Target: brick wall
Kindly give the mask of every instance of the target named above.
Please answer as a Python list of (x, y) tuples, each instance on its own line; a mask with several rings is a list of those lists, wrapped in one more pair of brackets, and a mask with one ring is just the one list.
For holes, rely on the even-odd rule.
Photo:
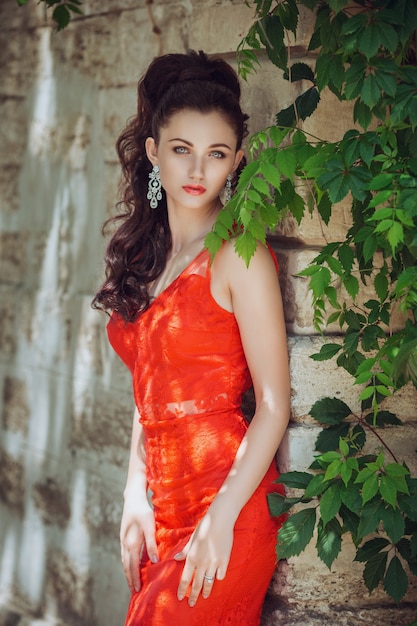
[[(251, 22), (252, 12), (241, 0), (155, 0), (151, 6), (143, 0), (83, 0), (84, 14), (61, 33), (52, 32), (44, 20), (44, 11), (33, 1), (20, 10), (14, 0), (2, 0), (0, 7), (0, 56), (2, 69), (0, 87), (0, 469), (0, 625), (111, 626), (122, 623), (129, 595), (119, 560), (118, 531), (127, 461), (132, 409), (129, 376), (107, 344), (104, 331), (105, 317), (90, 309), (90, 299), (100, 279), (104, 243), (100, 234), (101, 223), (113, 210), (119, 170), (113, 143), (128, 116), (134, 112), (136, 81), (154, 55), (193, 48), (220, 54), (234, 64), (234, 49)], [(308, 216), (299, 227), (289, 220), (272, 240), (279, 256), (288, 327), (293, 387), (292, 423), (279, 455), (283, 469), (303, 469), (309, 464), (317, 429), (307, 414), (314, 400), (330, 393), (354, 403), (350, 378), (335, 370), (333, 362), (317, 365), (307, 357), (322, 344), (313, 329), (311, 307), (305, 280), (295, 277), (325, 241), (340, 238), (350, 220), (345, 206), (339, 206), (328, 228)], [(381, 626), (409, 624), (415, 587), (411, 589), (404, 609), (399, 610), (379, 592), (369, 598), (362, 583), (360, 566), (352, 563), (352, 548), (348, 545), (334, 567), (337, 575), (330, 574), (311, 552), (281, 564), (266, 603), (263, 621), (265, 625), (373, 624), (377, 616)], [(252, 131), (273, 122), (275, 111), (289, 103), (288, 85), (265, 59), (258, 74), (243, 86), (245, 107), (251, 115)], [(416, 394), (406, 387), (395, 404), (407, 426), (390, 434), (390, 444), (413, 465), (416, 428)], [(344, 112), (328, 94), (308, 127), (317, 135), (335, 138), (343, 133)], [(311, 26), (311, 16), (304, 14), (293, 58), (311, 60), (305, 50)]]

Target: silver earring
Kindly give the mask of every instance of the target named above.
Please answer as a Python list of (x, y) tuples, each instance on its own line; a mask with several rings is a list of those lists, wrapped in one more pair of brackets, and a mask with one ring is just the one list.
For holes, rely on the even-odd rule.
[(226, 181), (225, 190), (225, 202), (226, 204), (229, 200), (230, 201), (232, 193), (232, 174), (229, 174), (227, 177)]
[(158, 165), (154, 165), (152, 170), (149, 174), (148, 191), (147, 198), (150, 202), (150, 207), (153, 209), (157, 209), (158, 203), (162, 198), (161, 187), (160, 171)]

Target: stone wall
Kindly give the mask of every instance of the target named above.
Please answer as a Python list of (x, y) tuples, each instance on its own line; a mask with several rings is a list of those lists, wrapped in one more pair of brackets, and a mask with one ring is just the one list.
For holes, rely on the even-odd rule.
[[(105, 318), (90, 308), (91, 297), (100, 279), (104, 244), (100, 232), (102, 222), (113, 211), (119, 170), (113, 143), (128, 116), (134, 112), (136, 81), (154, 55), (194, 48), (220, 54), (234, 64), (234, 49), (251, 22), (252, 10), (239, 0), (83, 0), (84, 15), (75, 19), (65, 31), (56, 34), (46, 23), (43, 9), (34, 0), (20, 10), (14, 0), (0, 0), (1, 111), (0, 138), (0, 468), (0, 625), (111, 626), (122, 623), (129, 595), (119, 560), (118, 530), (130, 432), (132, 405), (129, 376), (109, 347), (104, 332)], [(304, 469), (310, 462), (317, 429), (307, 414), (314, 401), (329, 392), (354, 404), (351, 380), (327, 362), (318, 366), (308, 358), (322, 343), (313, 330), (306, 280), (294, 277), (326, 240), (337, 239), (347, 226), (349, 216), (342, 205), (327, 228), (309, 216), (298, 226), (288, 221), (273, 239), (280, 261), (290, 345), (293, 388), (292, 423), (279, 455), (283, 469)], [(352, 547), (346, 546), (331, 575), (310, 551), (280, 566), (265, 605), (263, 625), (342, 625), (379, 623), (383, 626), (408, 624), (415, 611), (416, 587), (412, 586), (403, 609), (398, 609), (380, 592), (369, 598), (361, 581), (361, 568), (352, 562)], [(289, 103), (288, 85), (265, 59), (259, 72), (244, 87), (244, 105), (251, 115), (252, 131), (273, 122), (275, 111)], [(407, 427), (390, 433), (390, 443), (415, 468), (416, 394), (406, 388), (395, 405)], [(319, 136), (339, 137), (343, 131), (343, 113), (328, 94), (308, 127)], [(305, 49), (312, 18), (305, 13), (292, 57), (312, 61)]]

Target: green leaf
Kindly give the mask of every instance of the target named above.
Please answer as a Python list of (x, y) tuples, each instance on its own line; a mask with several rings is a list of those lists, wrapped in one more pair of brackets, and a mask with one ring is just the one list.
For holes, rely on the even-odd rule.
[(350, 273), (353, 266), (354, 258), (354, 251), (348, 244), (344, 244), (339, 247), (337, 254), (345, 272)]
[(272, 15), (267, 15), (258, 22), (258, 31), (260, 38), (266, 49), (267, 54), (272, 63), (278, 67), (285, 70), (287, 65), (287, 52), (286, 47), (284, 44), (284, 29), (278, 16)]
[(358, 345), (360, 336), (359, 331), (353, 330), (349, 327), (345, 334), (344, 343), (344, 348), (347, 354), (350, 355), (354, 354), (356, 352)]
[(363, 484), (362, 491), (362, 501), (364, 505), (374, 497), (378, 490), (379, 482), (378, 477), (374, 474), (368, 478)]
[(396, 545), (398, 552), (403, 559), (409, 564), (410, 570), (413, 574), (417, 574), (417, 558), (412, 555), (412, 547), (411, 540), (404, 537), (399, 540)]
[(305, 210), (305, 203), (303, 199), (298, 194), (294, 193), (294, 194), (291, 198), (288, 203), (288, 209), (296, 219), (298, 224), (300, 224)]
[(251, 189), (249, 188), (246, 193), (247, 198), (252, 202), (256, 204), (260, 204), (262, 201), (262, 199), (259, 193), (253, 189)]
[[(277, 12), (283, 26), (287, 30), (291, 31), (295, 37), (297, 29), (299, 14), (297, 4), (293, 0), (288, 2), (279, 4), (277, 8)], [(265, 4), (263, 4), (264, 10), (270, 10), (265, 8)]]
[(354, 560), (361, 562), (366, 562), (370, 559), (375, 556), (390, 545), (390, 542), (386, 538), (378, 537), (373, 539), (369, 540), (365, 543), (357, 550), (356, 555)]
[(322, 462), (322, 466), (324, 464), (330, 464), (334, 462), (335, 461), (340, 461), (341, 459), (341, 455), (336, 450), (332, 450), (318, 456), (317, 459)]
[(373, 234), (364, 242), (363, 253), (363, 254), (365, 262), (367, 262), (372, 259), (378, 247), (378, 242), (375, 236)]
[(278, 112), (276, 116), (276, 122), (277, 126), (284, 127), (291, 127), (295, 126), (296, 122), (296, 114), (295, 103), (292, 104)]
[(354, 299), (355, 299), (359, 292), (359, 283), (358, 279), (354, 276), (353, 275), (349, 275), (344, 278), (343, 283), (346, 290), (350, 296)]
[(344, 402), (337, 398), (329, 398), (327, 397), (320, 400), (316, 401), (310, 411), (310, 415), (321, 424), (327, 424), (331, 425), (338, 424), (352, 413), (351, 409)]
[(255, 189), (260, 193), (264, 194), (265, 196), (270, 197), (270, 189), (268, 185), (265, 181), (265, 180), (259, 177), (254, 177), (252, 180), (252, 184)]
[(381, 270), (375, 277), (374, 282), (374, 286), (377, 294), (382, 303), (387, 297), (388, 295), (388, 280), (385, 274)]
[(327, 486), (324, 482), (324, 474), (318, 474), (314, 475), (308, 486), (306, 488), (304, 493), (304, 497), (308, 498), (312, 498), (317, 496), (321, 494)]
[(367, 57), (369, 59), (377, 54), (378, 50), (382, 46), (386, 47), (389, 51), (394, 51), (398, 44), (398, 35), (392, 26), (386, 23), (374, 20), (368, 22), (367, 26), (361, 34), (358, 40), (358, 49), (362, 51)]
[(280, 186), (281, 177), (279, 172), (275, 166), (268, 162), (262, 162), (259, 166), (259, 172), (265, 179), (265, 180), (275, 188), (279, 190)]
[(276, 227), (277, 223), (278, 223), (279, 215), (276, 209), (272, 204), (266, 203), (262, 203), (258, 208), (260, 217), (263, 221), (266, 227), (272, 230)]
[(386, 552), (380, 552), (374, 556), (366, 562), (364, 569), (363, 576), (365, 583), (367, 587), (370, 592), (374, 590), (378, 585), (383, 578), (385, 573), (386, 565), (388, 556)]
[(306, 472), (294, 471), (290, 471), (292, 472), (281, 473), (276, 483), (285, 484), (288, 488), (305, 489), (310, 482), (313, 476), (312, 474)]
[(399, 603), (406, 593), (408, 586), (408, 578), (399, 558), (394, 555), (391, 560), (388, 566), (384, 581), (384, 588), (387, 594), (391, 597), (398, 603)]
[(375, 500), (368, 503), (362, 507), (360, 517), (360, 522), (358, 530), (359, 537), (363, 537), (375, 531), (381, 519), (384, 508), (384, 503), (380, 500)]
[[(308, 65), (304, 63), (299, 62), (294, 64), (290, 67), (291, 77), (291, 82), (295, 82), (301, 80), (309, 80), (314, 83), (315, 79), (314, 74), (312, 70)], [(283, 75), (284, 79), (287, 80), (290, 78), (289, 71), (285, 71)]]
[(271, 515), (275, 517), (278, 517), (286, 513), (296, 504), (300, 502), (300, 498), (287, 498), (277, 493), (269, 493), (267, 497), (268, 504)]
[(342, 501), (346, 508), (356, 515), (358, 516), (360, 522), (359, 514), (362, 509), (362, 501), (360, 493), (358, 489), (356, 489), (354, 485), (350, 485), (349, 488), (341, 492)]
[(343, 274), (343, 267), (341, 263), (335, 258), (331, 256), (328, 256), (326, 260), (328, 265), (332, 272), (336, 274), (338, 276), (342, 276)]
[(400, 510), (388, 506), (382, 510), (381, 515), (384, 526), (384, 530), (388, 536), (394, 544), (398, 542), (404, 534), (405, 529), (405, 525), (403, 517)]
[(347, 457), (349, 454), (349, 446), (345, 439), (341, 438), (340, 437), (339, 444), (339, 448), (344, 457)]
[(330, 570), (332, 564), (340, 552), (341, 548), (341, 543), (342, 528), (337, 519), (332, 519), (328, 524), (324, 524), (322, 520), (319, 520), (318, 527), (318, 533), (316, 546), (318, 555), (319, 557), (327, 566)]
[(234, 220), (233, 216), (228, 209), (224, 208), (218, 213), (217, 220), (217, 221), (223, 225), (229, 230), (232, 232), (233, 228)]
[(344, 464), (342, 460), (341, 460), (339, 456), (338, 459), (329, 464), (325, 473), (324, 480), (325, 481), (330, 481), (335, 478), (339, 476), (341, 473), (341, 469)]
[(348, 2), (348, 0), (329, 0), (328, 3), (331, 9), (336, 13), (338, 13), (347, 6)]
[(320, 100), (320, 96), (318, 91), (316, 87), (312, 87), (296, 98), (295, 102), (298, 113), (299, 118), (304, 121), (307, 117), (311, 116), (316, 109)]
[(234, 246), (237, 253), (245, 262), (248, 267), (251, 258), (255, 252), (257, 245), (257, 241), (249, 232), (245, 232), (237, 237), (236, 237)]
[(359, 99), (357, 99), (354, 106), (354, 111), (353, 115), (354, 121), (359, 123), (363, 127), (361, 128), (367, 129), (371, 123), (373, 115), (371, 109), (363, 102)]
[(318, 211), (325, 224), (328, 225), (331, 216), (332, 208), (332, 204), (329, 197), (327, 193), (323, 193), (317, 206)]
[(275, 162), (277, 169), (285, 176), (290, 179), (292, 178), (296, 169), (297, 164), (295, 150), (290, 146), (289, 148), (278, 151), (276, 155)]
[(221, 237), (214, 232), (210, 231), (207, 235), (205, 239), (204, 245), (210, 252), (212, 259), (216, 253), (221, 248), (223, 241)]
[(379, 427), (383, 427), (387, 425), (400, 425), (402, 422), (392, 413), (388, 411), (379, 411), (375, 417), (375, 420), (373, 413), (368, 414), (365, 419), (369, 424), (373, 425), (375, 421), (375, 425)]
[(52, 16), (53, 20), (57, 23), (58, 31), (64, 29), (68, 24), (70, 20), (70, 14), (68, 10), (65, 5), (59, 5), (53, 10)]
[(253, 236), (255, 240), (258, 240), (265, 244), (266, 238), (266, 234), (264, 225), (259, 222), (258, 219), (251, 219), (247, 225), (247, 229), (249, 233)]
[(398, 505), (403, 512), (412, 520), (417, 523), (417, 498), (409, 495), (398, 494)]
[(325, 525), (332, 519), (336, 516), (339, 511), (340, 507), (342, 503), (341, 501), (340, 488), (339, 483), (335, 483), (328, 488), (322, 495), (320, 501), (320, 511), (322, 520)]
[(349, 431), (349, 423), (341, 421), (343, 422), (328, 427), (322, 430), (318, 436), (316, 440), (315, 446), (315, 450), (323, 452), (334, 450), (337, 448), (340, 437), (346, 437)]
[[(410, 471), (405, 467), (404, 466), (397, 463), (390, 463), (385, 466), (385, 473), (390, 477), (394, 478), (398, 477), (402, 477), (410, 475)], [(408, 494), (408, 489), (407, 492)]]
[(357, 534), (359, 522), (359, 516), (343, 504), (342, 505), (339, 512), (341, 518), (343, 522), (343, 527), (344, 531), (350, 532), (352, 536), (353, 541), (356, 543)]
[(312, 539), (316, 520), (316, 509), (311, 507), (302, 510), (294, 514), (283, 524), (278, 533), (277, 553), (278, 559), (285, 559), (300, 554)]
[[(242, 190), (246, 188), (252, 177), (260, 171), (262, 174), (262, 170), (267, 164), (261, 164), (256, 161), (252, 161), (245, 166), (240, 175), (239, 178), (238, 188)], [(277, 175), (274, 169), (276, 179)]]
[(322, 361), (330, 359), (341, 350), (342, 346), (338, 344), (328, 343), (330, 344), (324, 344), (320, 349), (319, 353), (314, 354), (309, 357), (316, 361)]
[(319, 298), (324, 293), (326, 289), (329, 285), (331, 279), (331, 275), (329, 270), (325, 267), (321, 266), (317, 272), (315, 272), (310, 281), (310, 287), (312, 291), (315, 298)]

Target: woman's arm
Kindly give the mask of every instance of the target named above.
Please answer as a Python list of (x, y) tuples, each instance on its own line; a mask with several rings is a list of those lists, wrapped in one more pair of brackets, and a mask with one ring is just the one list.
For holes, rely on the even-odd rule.
[(130, 454), (127, 481), (124, 493), (124, 504), (120, 531), (121, 555), (123, 566), (128, 584), (131, 590), (139, 591), (140, 585), (139, 567), (142, 550), (145, 545), (151, 562), (157, 562), (158, 556), (155, 538), (155, 529), (154, 514), (147, 497), (147, 485), (143, 443), (143, 431), (139, 421), (139, 415), (136, 409), (134, 415), (133, 422)]
[(184, 597), (186, 588), (194, 577), (189, 603), (194, 604), (202, 588), (202, 597), (208, 597), (212, 588), (204, 578), (204, 574), (222, 579), (226, 573), (233, 541), (233, 527), (240, 512), (259, 484), (268, 469), (285, 432), (290, 414), (290, 386), (286, 334), (282, 302), (275, 265), (269, 251), (260, 244), (247, 269), (243, 260), (237, 256), (231, 244), (226, 244), (214, 261), (212, 289), (213, 296), (226, 308), (233, 311), (239, 326), (243, 347), (254, 385), (256, 408), (254, 416), (238, 450), (233, 466), (215, 499), (184, 550), (187, 557), (178, 592), (179, 599)]
[(255, 414), (238, 451), (233, 467), (213, 504), (213, 508), (226, 509), (235, 520), (265, 474), (277, 450), (287, 427), (290, 415), (290, 383), (286, 331), (282, 301), (275, 264), (268, 249), (260, 244), (247, 269), (243, 260), (238, 257), (230, 244), (223, 260), (227, 273), (233, 311), (238, 323), (243, 347), (253, 383), (256, 402)]

